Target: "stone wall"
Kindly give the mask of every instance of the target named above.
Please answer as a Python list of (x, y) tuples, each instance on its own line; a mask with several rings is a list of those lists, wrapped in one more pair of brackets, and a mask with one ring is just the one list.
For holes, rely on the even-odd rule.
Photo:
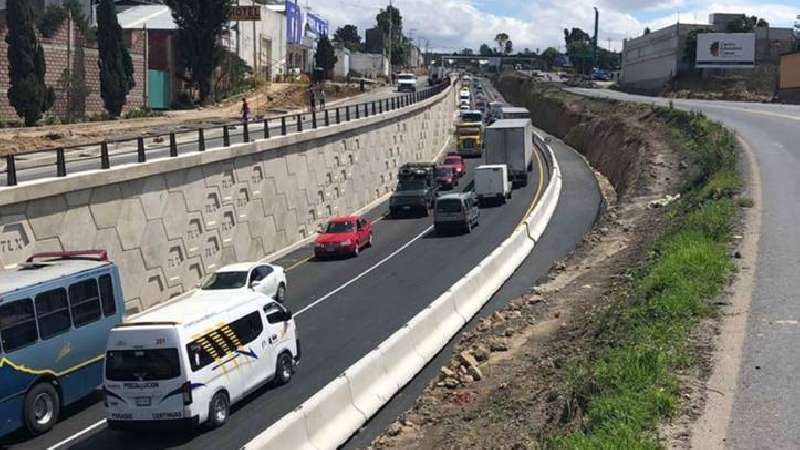
[(455, 101), (452, 88), (443, 93), (409, 108), (293, 135), (170, 158), (0, 189), (0, 262), (6, 268), (23, 261), (34, 252), (96, 248), (106, 249), (120, 268), (125, 296), (130, 311), (141, 310), (190, 289), (205, 275), (226, 264), (237, 261), (257, 260), (314, 235), (320, 223), (331, 216), (351, 213), (390, 193), (395, 186), (398, 167), (407, 161), (435, 159), (452, 132)]

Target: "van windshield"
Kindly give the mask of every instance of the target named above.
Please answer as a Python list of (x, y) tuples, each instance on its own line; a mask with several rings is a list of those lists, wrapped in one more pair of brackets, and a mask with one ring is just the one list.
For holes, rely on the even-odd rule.
[(106, 378), (111, 381), (128, 382), (170, 380), (181, 375), (178, 349), (147, 349), (145, 350), (122, 350), (108, 351), (106, 357)]
[(463, 122), (481, 122), (482, 118), (481, 114), (477, 113), (463, 113), (461, 116)]
[(442, 199), (437, 202), (437, 211), (442, 212), (460, 212), (462, 209), (462, 204), (461, 200), (457, 199)]
[(248, 271), (232, 271), (230, 272), (217, 272), (208, 277), (201, 287), (204, 290), (214, 290), (237, 289), (243, 288), (246, 284)]

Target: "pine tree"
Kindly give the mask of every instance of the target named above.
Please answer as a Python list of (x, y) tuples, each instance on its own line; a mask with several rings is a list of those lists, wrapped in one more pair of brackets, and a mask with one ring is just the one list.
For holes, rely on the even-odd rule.
[(8, 45), (8, 53), (10, 86), (7, 93), (10, 103), (15, 109), (19, 117), (24, 118), (25, 126), (34, 126), (44, 113), (53, 105), (55, 98), (53, 89), (46, 86), (45, 82), (46, 66), (43, 49), (39, 42), (36, 34), (34, 13), (28, 0), (8, 0), (6, 7), (8, 33), (5, 40)]
[(100, 84), (101, 97), (103, 98), (106, 109), (111, 117), (115, 118), (120, 116), (123, 107), (127, 102), (127, 95), (135, 85), (133, 75), (134, 70), (130, 54), (123, 41), (123, 34), (117, 18), (116, 8), (112, 0), (100, 0), (97, 9), (97, 40), (99, 52)]
[(327, 72), (335, 67), (335, 65), (338, 61), (338, 57), (335, 55), (335, 51), (327, 35), (321, 35), (318, 41), (315, 59), (316, 66), (322, 68)]

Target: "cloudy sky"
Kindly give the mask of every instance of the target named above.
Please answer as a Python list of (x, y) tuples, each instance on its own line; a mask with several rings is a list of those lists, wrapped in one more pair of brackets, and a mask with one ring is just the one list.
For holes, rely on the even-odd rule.
[[(405, 34), (409, 35), (413, 28), (413, 37), (429, 40), (431, 48), (441, 51), (455, 51), (467, 47), (477, 49), (484, 42), (491, 45), (493, 37), (500, 32), (508, 33), (516, 49), (543, 49), (549, 46), (563, 47), (563, 27), (580, 27), (591, 34), (593, 26), (593, 6), (599, 7), (600, 15), (600, 44), (607, 47), (610, 38), (612, 49), (620, 49), (623, 38), (639, 36), (647, 26), (654, 30), (676, 22), (679, 16), (682, 23), (707, 23), (710, 12), (740, 12), (765, 18), (774, 26), (792, 26), (800, 12), (800, 0), (731, 0), (726, 2), (719, 0), (704, 1), (692, 0), (392, 0), (403, 16)], [(347, 23), (356, 23), (363, 38), (363, 30), (374, 25), (376, 13), (389, 1), (371, 0), (301, 0), (301, 4), (307, 4), (331, 21), (332, 29)]]

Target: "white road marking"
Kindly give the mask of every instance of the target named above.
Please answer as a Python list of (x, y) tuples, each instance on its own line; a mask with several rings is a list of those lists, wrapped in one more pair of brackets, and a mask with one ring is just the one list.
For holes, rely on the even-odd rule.
[(325, 301), (373, 271), (413, 244), (413, 243), (422, 238), (426, 234), (434, 228), (430, 226), (415, 237), (369, 268), (352, 279), (326, 294), (300, 310), (293, 315), (299, 316), (319, 304)]
[(73, 441), (79, 437), (90, 432), (96, 428), (106, 424), (106, 418), (96, 423), (87, 427), (83, 430), (47, 448), (47, 450), (53, 450), (65, 445)]
[(776, 324), (785, 325), (796, 325), (800, 324), (800, 322), (797, 320), (779, 320), (775, 322)]

